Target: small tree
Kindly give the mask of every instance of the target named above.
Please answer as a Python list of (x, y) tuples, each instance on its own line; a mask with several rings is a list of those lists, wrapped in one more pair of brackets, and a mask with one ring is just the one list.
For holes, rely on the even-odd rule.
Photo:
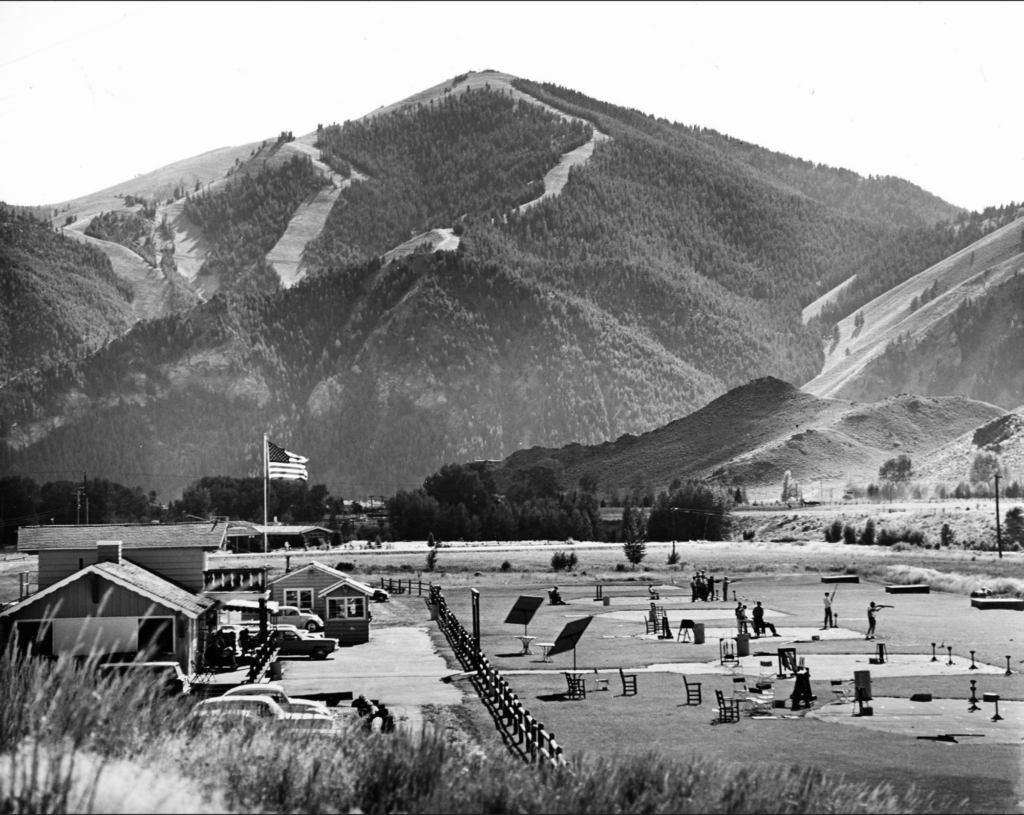
[(639, 509), (632, 506), (628, 503), (624, 508), (622, 520), (623, 550), (628, 561), (632, 564), (634, 569), (644, 559), (646, 552), (641, 513)]
[(880, 478), (893, 484), (901, 484), (910, 480), (913, 474), (912, 461), (909, 455), (902, 454), (897, 457), (886, 461), (879, 470), (879, 474)]
[(866, 523), (860, 537), (860, 543), (863, 545), (870, 546), (875, 544), (876, 531), (875, 526), (875, 522), (869, 518)]
[(836, 520), (825, 530), (825, 542), (836, 543), (842, 540), (843, 528), (842, 521)]
[(940, 531), (940, 542), (941, 546), (950, 547), (955, 543), (956, 539), (955, 533), (953, 532), (948, 523), (944, 523)]
[(1000, 472), (1000, 464), (998, 456), (989, 452), (979, 452), (975, 457), (972, 463), (969, 476), (969, 480), (971, 484), (987, 484), (993, 480), (996, 474)]
[(851, 545), (855, 544), (857, 540), (857, 532), (855, 527), (849, 524), (843, 526), (842, 535), (844, 544)]
[(672, 549), (667, 558), (667, 565), (674, 565), (678, 563), (680, 559), (680, 554), (677, 552), (675, 540), (672, 544)]
[(437, 548), (430, 548), (426, 556), (426, 571), (430, 572), (434, 572), (435, 570), (438, 557), (438, 552)]

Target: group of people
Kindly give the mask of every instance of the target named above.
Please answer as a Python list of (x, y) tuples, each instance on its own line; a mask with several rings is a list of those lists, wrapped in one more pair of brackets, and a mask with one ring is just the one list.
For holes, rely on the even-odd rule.
[(393, 715), (383, 703), (375, 704), (361, 693), (353, 702), (352, 706), (356, 709), (359, 716), (365, 720), (365, 726), (369, 731), (389, 733), (395, 730), (395, 720)]
[(766, 635), (767, 629), (771, 630), (772, 636), (780, 637), (774, 624), (765, 620), (761, 601), (757, 601), (751, 612), (752, 620), (748, 630), (747, 606), (738, 600), (735, 611), (738, 633), (743, 633), (751, 629), (754, 636), (758, 637)]
[(691, 579), (691, 598), (692, 602), (703, 601), (713, 601), (717, 599), (715, 588), (716, 581), (714, 575), (707, 575), (704, 570), (698, 570)]

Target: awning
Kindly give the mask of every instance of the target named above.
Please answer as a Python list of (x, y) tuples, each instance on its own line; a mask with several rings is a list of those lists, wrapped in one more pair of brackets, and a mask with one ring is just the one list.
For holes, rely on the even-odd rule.
[[(223, 609), (232, 610), (259, 610), (260, 604), (258, 600), (240, 598), (222, 599), (218, 598)], [(266, 607), (271, 614), (277, 614), (279, 610), (279, 604), (275, 601), (268, 601), (266, 603)]]

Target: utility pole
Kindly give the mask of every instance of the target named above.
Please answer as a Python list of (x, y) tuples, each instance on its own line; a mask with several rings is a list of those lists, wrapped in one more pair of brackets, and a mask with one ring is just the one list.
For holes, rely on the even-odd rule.
[(996, 522), (997, 544), (999, 558), (1002, 559), (1001, 531), (999, 507), (999, 480), (1000, 476), (997, 470), (994, 477), (995, 479), (995, 502)]
[(87, 491), (87, 475), (85, 471), (83, 471), (83, 482), (82, 491), (85, 496), (85, 510), (86, 508), (85, 517), (85, 522), (87, 526), (89, 523), (89, 501)]

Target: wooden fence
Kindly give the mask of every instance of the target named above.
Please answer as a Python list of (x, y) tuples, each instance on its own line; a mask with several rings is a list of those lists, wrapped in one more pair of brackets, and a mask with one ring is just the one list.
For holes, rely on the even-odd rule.
[(491, 667), (484, 653), (476, 647), (473, 637), (463, 626), (454, 613), (448, 608), (440, 586), (429, 585), (429, 602), (435, 611), (437, 621), (454, 652), (466, 671), (475, 673), (473, 681), (478, 693), (490, 712), (510, 749), (527, 762), (562, 767), (567, 765), (562, 749), (551, 734), (524, 707), (499, 671)]
[[(415, 589), (417, 596), (422, 596), (425, 586), (421, 580), (403, 579), (385, 578), (381, 576), (380, 588), (386, 590), (390, 593), (407, 593), (411, 595)], [(426, 587), (429, 592), (430, 584), (426, 584)]]

